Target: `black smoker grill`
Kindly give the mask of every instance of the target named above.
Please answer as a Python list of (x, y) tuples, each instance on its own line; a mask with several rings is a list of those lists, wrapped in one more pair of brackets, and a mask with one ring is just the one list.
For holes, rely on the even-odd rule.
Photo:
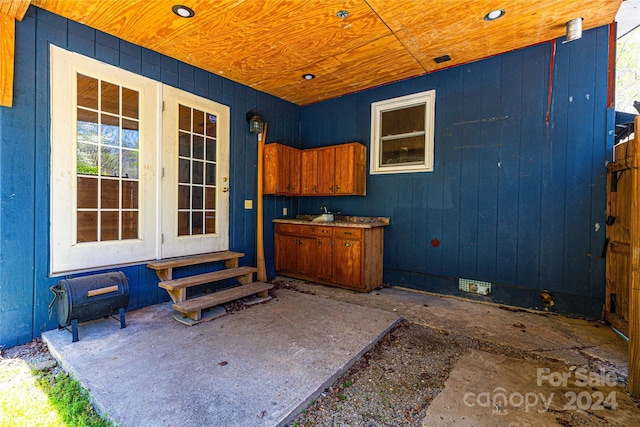
[(123, 272), (114, 272), (61, 280), (56, 285), (50, 288), (55, 295), (50, 307), (56, 304), (56, 310), (59, 327), (68, 329), (70, 324), (74, 343), (78, 340), (78, 322), (83, 322), (113, 315), (119, 312), (121, 328), (126, 328), (124, 311), (129, 301), (129, 289), (127, 279)]

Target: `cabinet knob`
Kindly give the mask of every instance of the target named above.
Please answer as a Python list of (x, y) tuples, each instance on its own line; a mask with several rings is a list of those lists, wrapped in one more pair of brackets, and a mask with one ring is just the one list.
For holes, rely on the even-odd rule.
[(351, 245), (351, 243), (345, 242), (344, 245), (346, 247), (350, 247)]

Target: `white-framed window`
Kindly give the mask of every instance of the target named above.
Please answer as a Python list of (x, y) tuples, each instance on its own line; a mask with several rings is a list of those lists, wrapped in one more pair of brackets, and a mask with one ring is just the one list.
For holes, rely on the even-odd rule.
[(371, 103), (371, 141), (370, 174), (378, 174), (424, 172), (433, 171), (434, 144), (435, 102), (435, 90), (432, 90), (395, 98)]
[[(229, 164), (229, 108), (141, 76), (51, 45), (51, 156), (50, 271), (51, 275), (136, 263), (155, 259), (228, 249), (228, 192), (222, 190), (222, 183), (227, 181)], [(177, 169), (186, 165), (185, 172)]]

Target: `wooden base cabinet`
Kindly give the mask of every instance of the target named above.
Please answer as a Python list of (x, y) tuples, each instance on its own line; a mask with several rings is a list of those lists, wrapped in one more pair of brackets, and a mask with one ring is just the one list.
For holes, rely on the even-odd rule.
[(383, 227), (365, 228), (277, 223), (275, 227), (275, 268), (282, 275), (335, 285), (363, 292), (367, 292), (382, 285), (383, 263)]

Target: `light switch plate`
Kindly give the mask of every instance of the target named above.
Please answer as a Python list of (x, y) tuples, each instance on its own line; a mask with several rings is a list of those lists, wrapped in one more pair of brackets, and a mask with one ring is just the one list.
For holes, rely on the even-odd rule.
[(249, 199), (244, 201), (244, 205), (245, 209), (249, 209), (248, 210), (252, 209), (252, 200)]
[(283, 216), (287, 216), (288, 212), (288, 209), (285, 207), (283, 207)]

